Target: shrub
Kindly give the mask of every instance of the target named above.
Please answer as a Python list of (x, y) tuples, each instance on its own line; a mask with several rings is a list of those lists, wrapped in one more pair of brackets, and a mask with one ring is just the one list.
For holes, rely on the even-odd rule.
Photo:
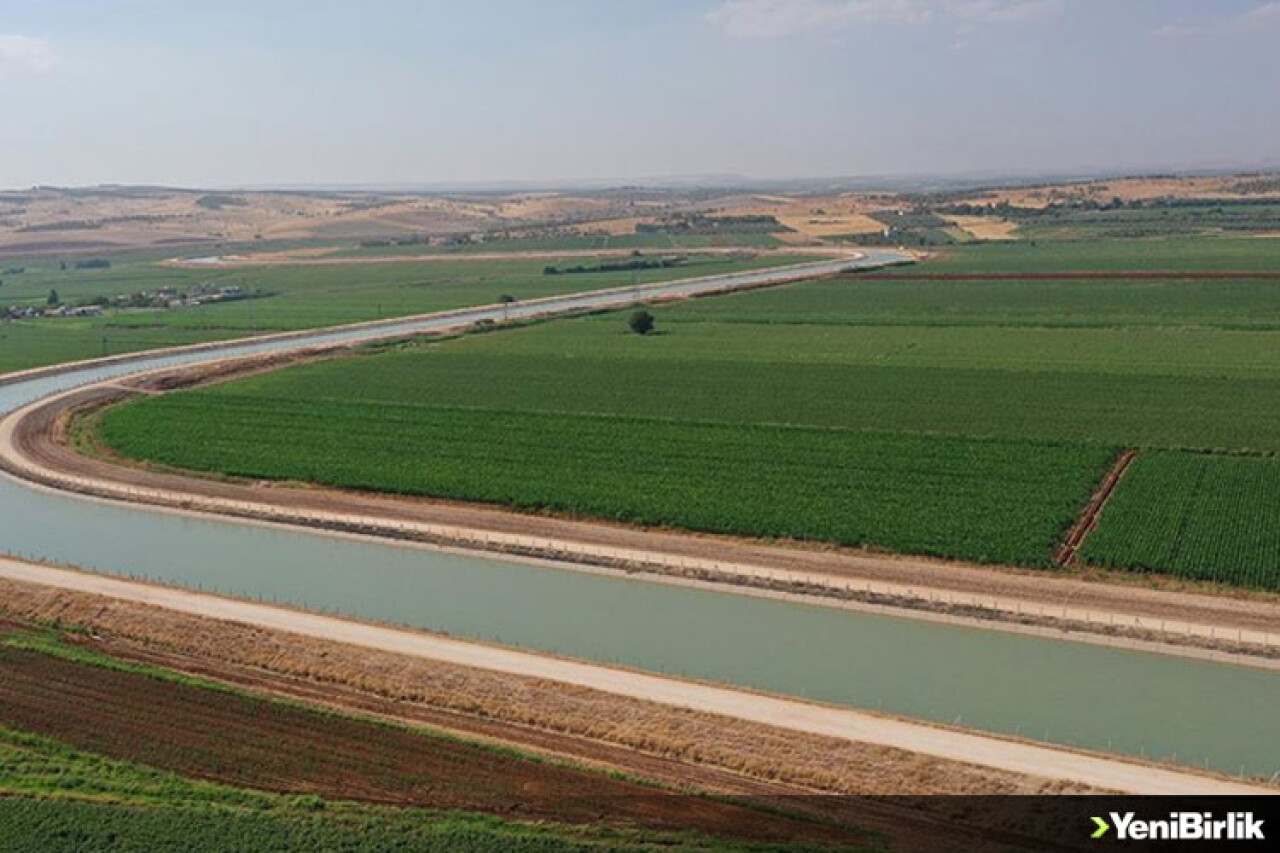
[(629, 319), (628, 324), (631, 331), (640, 335), (644, 335), (653, 330), (655, 323), (653, 315), (646, 310), (641, 309), (634, 312)]

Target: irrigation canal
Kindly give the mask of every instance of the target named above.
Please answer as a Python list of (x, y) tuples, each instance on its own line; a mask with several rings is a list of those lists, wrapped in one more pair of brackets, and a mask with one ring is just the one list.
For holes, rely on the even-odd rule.
[[(1186, 764), (1268, 776), (1280, 770), (1280, 738), (1275, 738), (1275, 710), (1280, 707), (1280, 674), (1257, 668), (969, 628), (642, 581), (215, 518), (183, 515), (39, 490), (8, 477), (0, 478), (0, 552), (120, 575), (269, 600), (601, 662), (755, 688), (844, 705), (1120, 753), (1174, 758)], [(52, 374), (36, 371), (0, 387), (0, 415), (61, 390), (139, 372), (230, 357), (436, 330), (463, 323), (626, 305), (635, 299), (707, 293), (898, 262), (893, 253), (869, 252), (866, 256), (665, 284), (564, 296), (536, 303), (481, 307), (438, 315), (94, 363)]]

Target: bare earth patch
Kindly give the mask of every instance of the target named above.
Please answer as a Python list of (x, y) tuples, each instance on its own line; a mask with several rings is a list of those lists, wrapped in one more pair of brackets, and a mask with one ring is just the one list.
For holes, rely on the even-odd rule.
[[(705, 798), (682, 796), (597, 772), (529, 758), (448, 737), (426, 737), (405, 728), (326, 713), (305, 707), (68, 660), (29, 649), (0, 646), (0, 725), (53, 738), (83, 750), (236, 787), (392, 805), (497, 813), (509, 818), (615, 825), (665, 831), (701, 830), (715, 836), (777, 842), (854, 842), (858, 834)], [(113, 644), (91, 641), (85, 644), (100, 651), (114, 650)]]
[(952, 222), (978, 240), (991, 240), (995, 241), (1016, 239), (1017, 223), (1002, 219), (989, 217), (975, 216), (950, 215), (942, 217)]
[(886, 226), (877, 220), (863, 213), (848, 212), (840, 214), (814, 214), (804, 215), (791, 214), (779, 217), (779, 221), (798, 232), (816, 238), (838, 235), (876, 233), (884, 231)]

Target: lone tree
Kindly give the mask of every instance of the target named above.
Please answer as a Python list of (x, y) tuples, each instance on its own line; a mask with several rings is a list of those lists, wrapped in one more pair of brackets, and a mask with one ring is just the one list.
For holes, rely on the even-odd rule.
[(59, 305), (61, 301), (57, 292), (56, 289), (51, 289), (47, 298), (47, 304), (50, 306), (55, 306)]
[(632, 314), (629, 320), (629, 327), (633, 333), (644, 335), (653, 330), (655, 323), (654, 316), (644, 309), (639, 309)]

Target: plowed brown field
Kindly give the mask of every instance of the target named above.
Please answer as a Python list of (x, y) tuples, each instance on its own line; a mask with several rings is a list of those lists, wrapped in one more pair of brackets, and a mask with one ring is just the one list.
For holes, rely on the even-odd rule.
[(230, 692), (223, 692), (75, 662), (17, 648), (0, 648), (0, 725), (42, 734), (83, 750), (220, 783), (263, 790), (387, 804), (498, 813), (511, 818), (609, 824), (672, 831), (700, 830), (715, 836), (764, 841), (867, 842), (864, 834), (693, 796), (678, 795), (590, 771), (525, 758), (513, 753)]

